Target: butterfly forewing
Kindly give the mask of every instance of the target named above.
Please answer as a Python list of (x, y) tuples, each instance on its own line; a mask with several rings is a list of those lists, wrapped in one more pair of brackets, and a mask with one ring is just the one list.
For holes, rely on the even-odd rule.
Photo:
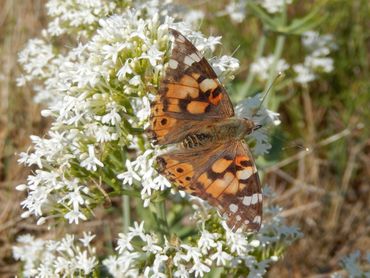
[(228, 118), (234, 115), (233, 106), (224, 88), (219, 81), (214, 71), (207, 61), (193, 45), (185, 37), (175, 30), (170, 29), (174, 39), (172, 54), (168, 63), (164, 79), (162, 81), (157, 95), (152, 104), (150, 123), (151, 135), (155, 143), (162, 144), (167, 144), (181, 141), (185, 135), (183, 131), (188, 130), (189, 126), (196, 128), (196, 125), (203, 125), (206, 120), (211, 120)]

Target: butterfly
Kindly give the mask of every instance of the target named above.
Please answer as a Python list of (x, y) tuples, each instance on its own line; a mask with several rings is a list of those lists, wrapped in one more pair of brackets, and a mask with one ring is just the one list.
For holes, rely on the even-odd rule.
[(210, 204), (218, 208), (221, 214), (226, 217), (228, 226), (234, 230), (239, 229), (256, 231), (260, 229), (262, 218), (262, 197), (260, 181), (252, 155), (243, 139), (257, 128), (254, 122), (248, 119), (236, 118), (232, 104), (228, 95), (211, 66), (191, 42), (175, 29), (169, 29), (174, 39), (172, 51), (165, 74), (151, 107), (149, 134), (154, 144), (163, 145), (175, 144), (175, 148), (167, 153), (161, 155), (156, 158), (158, 172), (164, 176), (181, 190), (205, 200)]

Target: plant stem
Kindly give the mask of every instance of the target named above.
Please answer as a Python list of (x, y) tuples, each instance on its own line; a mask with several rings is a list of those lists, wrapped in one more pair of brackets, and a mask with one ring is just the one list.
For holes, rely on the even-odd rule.
[[(268, 80), (265, 86), (264, 91), (265, 93), (270, 88), (276, 77), (278, 73), (277, 72), (277, 65), (280, 58), (281, 57), (285, 42), (286, 38), (285, 35), (279, 35), (277, 39), (277, 41), (274, 52), (274, 59), (270, 69), (269, 74)], [(266, 97), (266, 103), (268, 103), (269, 94)]]
[(129, 229), (130, 223), (130, 200), (129, 196), (125, 195), (122, 197), (123, 207), (123, 229), (124, 233), (127, 233)]
[[(286, 38), (287, 37), (283, 34), (282, 34), (277, 37), (277, 40), (274, 52), (274, 58), (269, 74), (268, 80), (265, 86), (264, 91), (266, 93), (272, 85), (277, 76), (277, 65), (280, 58), (281, 58)], [(283, 9), (281, 15), (281, 24), (283, 28), (286, 25), (287, 21), (287, 11), (286, 2), (284, 1)], [(269, 95), (266, 95), (266, 105), (268, 108), (269, 99)], [(271, 88), (271, 91), (273, 91), (273, 88)]]
[[(251, 86), (254, 80), (255, 74), (251, 71), (251, 67), (249, 67), (248, 76), (246, 80), (241, 89), (241, 94), (243, 99), (244, 98), (250, 94), (250, 92)], [(264, 32), (258, 41), (256, 53), (254, 59), (254, 61), (256, 61), (262, 56), (266, 43), (267, 38)]]
[(162, 234), (161, 240), (162, 239), (163, 241), (164, 237), (169, 235), (169, 229), (167, 219), (166, 209), (165, 205), (165, 201), (160, 201), (155, 203), (157, 213), (156, 217), (158, 221), (158, 223), (159, 229)]

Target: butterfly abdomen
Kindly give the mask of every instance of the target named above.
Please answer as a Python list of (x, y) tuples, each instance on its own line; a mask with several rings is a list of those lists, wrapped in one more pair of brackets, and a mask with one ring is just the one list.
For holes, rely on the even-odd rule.
[(182, 142), (182, 146), (187, 149), (190, 149), (203, 146), (214, 141), (215, 137), (212, 133), (208, 132), (203, 132), (205, 133), (200, 133), (190, 134), (184, 138), (184, 139)]

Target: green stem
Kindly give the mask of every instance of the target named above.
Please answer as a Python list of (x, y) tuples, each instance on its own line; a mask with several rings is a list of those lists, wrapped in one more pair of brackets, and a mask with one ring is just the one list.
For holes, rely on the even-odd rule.
[[(264, 91), (265, 92), (269, 91), (268, 90), (272, 85), (272, 84), (276, 78), (278, 73), (277, 72), (277, 66), (278, 62), (281, 57), (285, 42), (286, 38), (285, 35), (279, 35), (277, 39), (277, 41), (274, 52), (274, 59), (270, 69), (269, 74), (268, 80), (265, 86)], [(268, 103), (268, 99), (269, 97), (267, 94), (266, 99), (266, 103)]]
[[(244, 98), (250, 94), (250, 90), (254, 80), (255, 76), (255, 74), (251, 71), (251, 67), (250, 67), (248, 72), (248, 76), (246, 80), (241, 89), (241, 94), (243, 99)], [(258, 41), (256, 53), (254, 59), (254, 61), (257, 61), (262, 56), (266, 43), (267, 38), (264, 32)]]
[(130, 224), (130, 200), (129, 196), (125, 195), (122, 198), (123, 205), (122, 203), (123, 209), (123, 229), (124, 233), (128, 233)]
[[(274, 52), (274, 58), (273, 63), (269, 72), (269, 75), (268, 80), (265, 86), (264, 90), (265, 94), (273, 84), (273, 83), (277, 76), (277, 66), (278, 62), (282, 55), (283, 50), (286, 38), (287, 37), (283, 34), (278, 36)], [(281, 15), (281, 26), (285, 26), (287, 22), (287, 9), (285, 1), (284, 2), (283, 9)], [(268, 108), (269, 99), (269, 95), (266, 95), (266, 105)]]
[(167, 219), (166, 209), (165, 204), (165, 199), (164, 201), (160, 201), (155, 203), (156, 209), (157, 214), (156, 217), (158, 221), (158, 225), (159, 229), (162, 234), (161, 240), (163, 240), (165, 235), (166, 236), (168, 237), (169, 233), (169, 229)]

